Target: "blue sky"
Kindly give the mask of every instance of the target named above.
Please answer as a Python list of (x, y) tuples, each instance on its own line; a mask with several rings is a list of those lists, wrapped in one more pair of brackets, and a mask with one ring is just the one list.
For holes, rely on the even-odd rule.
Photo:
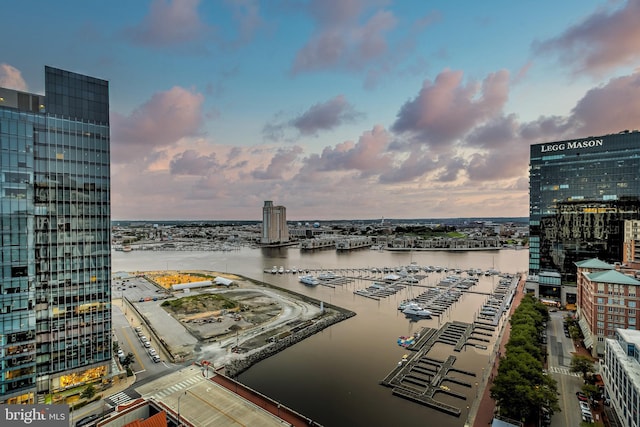
[(638, 129), (640, 110), (640, 0), (580, 0), (524, 2), (503, 1), (481, 2), (356, 0), (229, 0), (73, 1), (58, 2), (27, 0), (3, 4), (0, 58), (0, 86), (43, 94), (45, 64), (105, 79), (110, 82), (112, 167), (112, 209), (113, 219), (260, 219), (264, 199), (287, 207), (289, 220), (310, 220), (361, 218), (430, 218), (528, 215), (528, 160), (530, 144)]

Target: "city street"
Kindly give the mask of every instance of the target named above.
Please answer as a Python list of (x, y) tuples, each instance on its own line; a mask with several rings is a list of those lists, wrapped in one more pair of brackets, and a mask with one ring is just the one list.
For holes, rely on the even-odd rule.
[(563, 328), (563, 318), (568, 312), (558, 311), (550, 313), (550, 320), (547, 327), (548, 372), (557, 382), (558, 387), (560, 412), (553, 415), (551, 421), (551, 427), (570, 427), (579, 426), (582, 420), (578, 400), (574, 394), (581, 389), (583, 382), (581, 376), (570, 372), (570, 367), (572, 354), (575, 350), (572, 339), (565, 336)]

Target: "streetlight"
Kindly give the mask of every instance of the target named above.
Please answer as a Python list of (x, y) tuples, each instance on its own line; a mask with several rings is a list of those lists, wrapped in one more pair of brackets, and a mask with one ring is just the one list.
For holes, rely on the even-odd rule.
[(178, 411), (177, 409), (178, 417), (178, 427), (179, 427), (183, 424), (181, 423), (180, 408), (180, 399), (184, 396), (185, 396), (187, 392), (186, 391), (178, 397)]

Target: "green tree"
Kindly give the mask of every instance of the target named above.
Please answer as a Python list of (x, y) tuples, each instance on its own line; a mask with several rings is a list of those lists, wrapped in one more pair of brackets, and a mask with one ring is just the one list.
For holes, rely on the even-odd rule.
[(80, 395), (81, 398), (87, 399), (91, 399), (96, 394), (96, 390), (93, 384), (88, 384)]
[(587, 356), (581, 355), (574, 355), (571, 360), (570, 368), (570, 372), (577, 373), (581, 373), (585, 382), (586, 382), (588, 375), (595, 372), (594, 364), (591, 358)]
[(134, 357), (133, 353), (129, 352), (121, 361), (121, 365), (127, 369), (129, 369), (130, 365), (135, 361), (135, 357)]

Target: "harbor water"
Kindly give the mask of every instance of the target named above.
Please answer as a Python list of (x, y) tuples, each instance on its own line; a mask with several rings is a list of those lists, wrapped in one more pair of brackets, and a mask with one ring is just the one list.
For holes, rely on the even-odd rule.
[[(476, 373), (476, 377), (469, 379), (472, 387), (455, 389), (467, 396), (465, 400), (439, 393), (436, 399), (461, 409), (459, 418), (393, 395), (392, 390), (379, 384), (396, 365), (408, 351), (396, 344), (398, 337), (412, 335), (425, 327), (438, 328), (450, 321), (471, 322), (499, 281), (498, 276), (479, 276), (479, 282), (464, 295), (440, 316), (412, 322), (396, 309), (401, 301), (424, 291), (426, 286), (434, 286), (449, 273), (430, 273), (418, 283), (386, 298), (375, 300), (354, 294), (355, 290), (366, 288), (371, 282), (360, 269), (407, 266), (414, 263), (420, 266), (439, 266), (451, 269), (494, 269), (504, 273), (516, 273), (526, 271), (528, 264), (528, 250), (473, 251), (459, 252), (433, 251), (391, 252), (365, 249), (347, 252), (329, 250), (302, 252), (296, 247), (284, 248), (254, 249), (246, 248), (222, 252), (152, 251), (113, 252), (113, 271), (183, 270), (193, 269), (235, 273), (295, 291), (354, 311), (356, 316), (329, 328), (253, 366), (238, 377), (241, 382), (326, 426), (371, 426), (414, 425), (455, 427), (464, 425), (487, 368), (497, 333), (490, 337), (486, 350), (468, 346), (458, 353), (450, 346), (438, 342), (429, 353), (430, 359), (445, 360), (450, 354), (456, 357), (455, 368)], [(299, 283), (297, 274), (272, 274), (268, 272), (274, 267), (332, 271), (338, 275), (355, 278), (341, 285), (309, 287)]]

